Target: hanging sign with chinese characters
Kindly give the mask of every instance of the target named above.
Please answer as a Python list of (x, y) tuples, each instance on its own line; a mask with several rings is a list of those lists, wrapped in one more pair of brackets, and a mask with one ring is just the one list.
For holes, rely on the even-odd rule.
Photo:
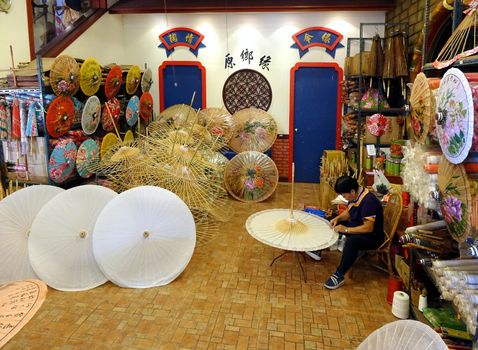
[(312, 47), (317, 46), (326, 48), (326, 52), (334, 58), (335, 58), (335, 51), (336, 49), (344, 47), (340, 42), (344, 36), (336, 31), (323, 27), (311, 27), (302, 30), (292, 36), (295, 43), (290, 48), (298, 48), (300, 57), (307, 53), (309, 48)]
[(202, 42), (205, 36), (192, 29), (183, 27), (178, 27), (166, 31), (159, 35), (159, 39), (162, 43), (157, 47), (165, 49), (168, 57), (170, 56), (176, 46), (183, 46), (188, 47), (191, 52), (197, 57), (199, 49), (206, 46)]

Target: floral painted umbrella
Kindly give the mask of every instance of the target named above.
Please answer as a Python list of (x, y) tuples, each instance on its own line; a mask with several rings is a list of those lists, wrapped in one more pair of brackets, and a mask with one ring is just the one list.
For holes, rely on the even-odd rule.
[(127, 94), (131, 95), (135, 93), (140, 83), (141, 71), (139, 66), (135, 65), (132, 65), (128, 71), (126, 79), (126, 90)]
[(462, 164), (456, 165), (451, 163), (444, 157), (442, 157), (438, 169), (438, 183), (440, 203), (441, 210), (448, 229), (453, 238), (461, 243), (470, 235), (472, 227), (471, 220), (471, 188), (464, 168)]
[(474, 114), (472, 94), (469, 83), (465, 76), (459, 69), (452, 68), (446, 72), (441, 81), (436, 106), (437, 130), (437, 134), (441, 148), (444, 154), (449, 161), (454, 164), (460, 164), (467, 156), (472, 144), (474, 129)]
[(127, 105), (126, 112), (126, 120), (128, 125), (131, 126), (135, 125), (138, 119), (139, 112), (140, 100), (138, 96), (132, 96)]
[[(103, 108), (101, 120), (102, 126), (104, 130), (109, 132), (114, 130), (113, 120), (117, 127), (120, 116), (121, 108), (120, 101), (114, 97), (106, 102)], [(109, 107), (109, 112), (108, 110)]]
[(245, 151), (254, 151), (263, 152), (269, 149), (277, 138), (277, 126), (275, 121), (271, 115), (263, 110), (251, 107), (243, 109), (233, 114), (233, 126), (232, 131), (233, 135), (229, 143), (230, 148), (237, 153)]
[(53, 100), (48, 108), (46, 118), (46, 124), (47, 130), (49, 135), (53, 137), (59, 137), (68, 132), (70, 129), (75, 113), (73, 100), (69, 97), (59, 96)]
[(52, 181), (56, 183), (62, 183), (72, 176), (75, 168), (75, 163), (77, 151), (77, 148), (75, 144), (72, 140), (63, 140), (59, 142), (52, 152), (49, 161), (48, 168), (49, 176)]
[(99, 90), (101, 82), (102, 74), (101, 67), (95, 59), (90, 57), (85, 60), (81, 66), (80, 71), (80, 85), (81, 89), (86, 96), (91, 96), (95, 94)]
[(148, 92), (144, 92), (141, 97), (140, 100), (140, 108), (139, 106), (140, 111), (140, 115), (143, 120), (151, 120), (153, 115), (153, 100), (152, 95)]
[(220, 149), (222, 145), (227, 145), (232, 137), (232, 126), (233, 126), (231, 114), (224, 108), (205, 108), (199, 112), (199, 119), (201, 124), (205, 125), (207, 129), (210, 133), (213, 138), (217, 140), (214, 144), (213, 150), (217, 150)]
[(76, 160), (76, 166), (78, 174), (83, 178), (91, 177), (94, 173), (90, 170), (92, 164), (96, 164), (99, 159), (99, 149), (98, 144), (95, 140), (91, 139), (86, 139), (80, 146), (77, 153)]
[(378, 113), (371, 115), (367, 120), (367, 128), (370, 133), (374, 136), (379, 137), (383, 135), (384, 135), (387, 125), (387, 120), (382, 114)]
[(159, 116), (159, 120), (168, 122), (170, 121), (174, 122), (174, 124), (178, 126), (182, 126), (190, 124), (194, 121), (196, 114), (196, 110), (190, 106), (186, 104), (177, 104), (169, 107), (162, 111)]
[(107, 74), (105, 82), (105, 94), (108, 100), (114, 97), (115, 97), (119, 90), (123, 82), (122, 75), (122, 70), (120, 66), (118, 65), (114, 65)]
[(54, 93), (58, 96), (71, 96), (75, 95), (78, 90), (80, 86), (79, 81), (80, 72), (80, 68), (77, 62), (74, 58), (67, 55), (61, 55), (56, 58), (51, 67), (50, 74), (50, 83)]
[(265, 200), (274, 192), (278, 182), (278, 170), (273, 160), (263, 153), (255, 151), (249, 151), (240, 153), (230, 160), (225, 169), (225, 183), (227, 191), (236, 199), (245, 202), (259, 202)]
[(152, 76), (152, 72), (150, 68), (147, 68), (144, 72), (141, 81), (141, 88), (143, 92), (149, 92), (152, 84), (153, 83)]
[(431, 127), (433, 114), (435, 113), (435, 98), (429, 86), (427, 78), (424, 73), (419, 73), (414, 81), (410, 96), (411, 112), (411, 120), (412, 130), (416, 141), (420, 143), (424, 143)]
[(82, 128), (86, 135), (91, 135), (96, 131), (100, 121), (101, 117), (101, 102), (97, 96), (90, 96), (86, 102), (82, 113), (81, 122)]

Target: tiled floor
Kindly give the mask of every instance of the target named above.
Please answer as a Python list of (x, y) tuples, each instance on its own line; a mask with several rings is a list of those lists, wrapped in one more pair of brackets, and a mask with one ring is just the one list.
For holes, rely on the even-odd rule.
[[(280, 183), (274, 196), (263, 203), (249, 204), (233, 202), (236, 214), (231, 222), (222, 225), (219, 236), (209, 243), (197, 248), (191, 261), (181, 276), (167, 286), (148, 289), (124, 289), (110, 283), (86, 292), (61, 292), (50, 289), (46, 300), (39, 312), (3, 349), (28, 349), (223, 349), (353, 349), (372, 331), (395, 319), (386, 300), (387, 278), (384, 273), (368, 267), (365, 259), (355, 267), (353, 279), (347, 278), (344, 286), (334, 291), (325, 290), (322, 283), (334, 270), (340, 256), (338, 252), (325, 252), (320, 263), (307, 258), (304, 264), (309, 282), (304, 283), (292, 254), (285, 256), (270, 267), (271, 260), (281, 252), (257, 241), (247, 233), (243, 223), (251, 213), (268, 208), (287, 208), (289, 202), (290, 184)], [(317, 204), (318, 185), (296, 184), (296, 204)]]

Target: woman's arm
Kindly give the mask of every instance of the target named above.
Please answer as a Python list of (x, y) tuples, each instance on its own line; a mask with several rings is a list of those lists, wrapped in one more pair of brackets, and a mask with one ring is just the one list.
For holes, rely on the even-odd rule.
[(338, 232), (348, 234), (363, 234), (372, 233), (374, 228), (374, 221), (365, 219), (363, 224), (359, 226), (353, 227), (348, 227), (344, 225), (338, 225), (334, 226), (335, 233), (336, 232)]
[(333, 226), (331, 227), (335, 227), (339, 222), (346, 221), (350, 220), (350, 216), (348, 210), (346, 210), (344, 211), (336, 217), (330, 221), (330, 224)]

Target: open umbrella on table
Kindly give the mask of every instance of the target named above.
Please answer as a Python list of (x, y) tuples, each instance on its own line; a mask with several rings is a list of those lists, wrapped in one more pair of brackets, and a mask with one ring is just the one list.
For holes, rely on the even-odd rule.
[(135, 93), (140, 83), (141, 73), (140, 67), (136, 65), (132, 65), (128, 71), (126, 78), (126, 90), (127, 94), (131, 95)]
[(153, 114), (153, 100), (152, 95), (148, 92), (144, 92), (141, 97), (140, 100), (140, 108), (139, 106), (140, 111), (139, 112), (142, 119), (146, 121), (151, 120), (152, 120)]
[(162, 188), (151, 186), (141, 186), (126, 191), (120, 194), (107, 205), (99, 216), (94, 229), (93, 246), (94, 255), (99, 266), (109, 280), (122, 287), (137, 288), (146, 288), (164, 285), (174, 280), (186, 267), (192, 256), (196, 241), (196, 234), (194, 220), (190, 210), (182, 200), (173, 193)]
[(237, 153), (245, 151), (254, 151), (263, 152), (269, 149), (273, 144), (277, 137), (277, 126), (275, 121), (271, 115), (263, 110), (251, 107), (249, 108), (243, 109), (233, 114), (233, 126), (232, 131), (233, 135), (229, 142), (229, 146)]
[(141, 83), (141, 88), (143, 92), (149, 92), (152, 84), (153, 83), (152, 76), (152, 72), (150, 68), (147, 68), (144, 72), (142, 76)]
[(104, 85), (105, 93), (105, 94), (108, 100), (116, 96), (123, 82), (122, 75), (122, 70), (120, 66), (118, 65), (114, 65), (109, 71), (106, 77), (105, 82), (105, 87)]
[(39, 309), (46, 298), (47, 290), (46, 284), (40, 280), (32, 279), (12, 282), (0, 288), (0, 319), (4, 320), (0, 329), (0, 349), (27, 324)]
[(73, 175), (73, 172), (75, 168), (75, 162), (76, 158), (77, 148), (75, 144), (72, 140), (65, 139), (59, 142), (55, 147), (50, 156), (48, 167), (49, 177), (53, 182), (61, 184)]
[[(102, 127), (105, 131), (109, 132), (115, 130), (115, 124), (117, 128), (121, 112), (121, 106), (120, 102), (117, 98), (113, 97), (113, 98), (104, 103), (101, 119)], [(109, 112), (108, 110), (109, 107)]]
[(98, 217), (107, 204), (117, 196), (116, 192), (105, 187), (94, 185), (85, 185), (72, 188), (59, 194), (46, 204), (40, 211), (33, 222), (28, 245), (30, 258), (33, 268), (40, 278), (53, 288), (64, 291), (80, 291), (94, 288), (106, 282), (106, 278), (98, 267), (93, 254), (92, 240), (93, 230)]
[(460, 70), (455, 68), (450, 68), (444, 75), (441, 81), (436, 103), (436, 129), (439, 142), (442, 150), (447, 159), (452, 163), (457, 164), (463, 162), (467, 156), (472, 145), (474, 130), (474, 114), (472, 92), (468, 80)]
[(82, 128), (86, 135), (91, 135), (96, 131), (100, 121), (101, 117), (101, 102), (97, 96), (91, 96), (87, 100), (83, 109), (81, 120)]
[(435, 104), (436, 106), (435, 98), (429, 86), (427, 78), (424, 73), (419, 73), (415, 79), (411, 92), (410, 100), (411, 108), (411, 124), (415, 140), (423, 144), (430, 130), (435, 111)]
[(46, 203), (64, 190), (58, 187), (46, 185), (37, 185), (24, 188), (14, 192), (0, 201), (0, 239), (2, 243), (0, 246), (0, 261), (2, 268), (2, 274), (0, 274), (0, 285), (17, 280), (32, 278), (38, 278), (31, 266), (28, 253), (28, 239), (30, 234), (31, 226), (37, 214)]
[(74, 117), (74, 105), (72, 99), (68, 97), (59, 96), (52, 101), (48, 108), (46, 118), (46, 124), (47, 130), (49, 135), (53, 137), (59, 137), (63, 135), (69, 131)]
[(95, 94), (99, 90), (101, 82), (102, 75), (102, 71), (100, 66), (96, 60), (96, 59), (90, 57), (85, 60), (82, 64), (80, 70), (80, 85), (81, 89), (86, 96), (91, 96)]
[(131, 126), (135, 125), (138, 119), (139, 112), (140, 106), (140, 100), (138, 96), (132, 96), (128, 102), (125, 115), (126, 116), (126, 120), (128, 125)]
[(273, 160), (266, 155), (262, 153), (254, 151), (240, 153), (230, 160), (226, 166), (225, 171), (225, 183), (227, 191), (236, 199), (245, 202), (259, 202), (265, 200), (274, 192), (278, 182), (278, 170)]
[(75, 95), (78, 90), (80, 86), (79, 81), (80, 72), (80, 68), (77, 62), (74, 58), (67, 55), (61, 55), (56, 58), (51, 67), (50, 74), (50, 84), (52, 88), (54, 93), (58, 96), (71, 96)]
[(94, 174), (91, 170), (91, 165), (96, 163), (99, 159), (99, 149), (98, 144), (95, 140), (91, 139), (87, 139), (82, 143), (78, 149), (77, 153), (76, 162), (76, 168), (78, 173), (82, 178), (86, 178), (90, 177)]
[(453, 164), (444, 157), (442, 157), (438, 169), (438, 185), (439, 195), (438, 195), (441, 211), (448, 229), (453, 238), (459, 242), (463, 242), (471, 233), (472, 228), (471, 219), (472, 206), (471, 197), (471, 187), (464, 167), (460, 164)]

